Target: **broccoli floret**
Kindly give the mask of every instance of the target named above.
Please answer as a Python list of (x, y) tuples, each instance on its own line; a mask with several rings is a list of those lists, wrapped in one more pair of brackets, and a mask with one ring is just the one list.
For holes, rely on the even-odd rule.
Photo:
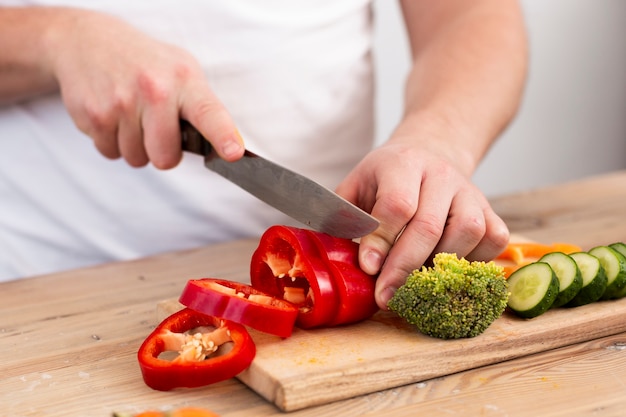
[(423, 333), (437, 338), (450, 339), (473, 337), (485, 331), (505, 310), (509, 295), (507, 282), (504, 276), (503, 268), (493, 262), (469, 262), (463, 258), (459, 259), (456, 254), (440, 253), (434, 256), (433, 267), (424, 267), (414, 271), (408, 276), (405, 284), (399, 288), (388, 303), (388, 308), (410, 323), (414, 325)]

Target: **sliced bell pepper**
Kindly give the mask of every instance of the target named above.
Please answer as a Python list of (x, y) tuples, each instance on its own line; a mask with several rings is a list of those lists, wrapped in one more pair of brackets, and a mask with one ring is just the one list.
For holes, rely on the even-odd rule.
[(328, 266), (336, 278), (334, 282), (339, 295), (339, 304), (335, 317), (328, 322), (327, 326), (352, 323), (368, 318), (378, 311), (378, 306), (373, 295), (375, 290), (375, 279), (361, 270), (358, 259), (358, 244), (352, 240), (335, 238), (327, 234), (308, 231), (312, 240), (318, 245), (319, 251), (328, 262)]
[(323, 262), (316, 246), (310, 239), (305, 230), (283, 226), (272, 226), (262, 236), (258, 247), (253, 254), (251, 260), (251, 285), (256, 288), (275, 297), (284, 299), (298, 305), (299, 311), (296, 322), (299, 327), (306, 329), (315, 327), (328, 322), (334, 317), (339, 300), (336, 292), (331, 273)]
[(203, 279), (189, 280), (179, 298), (180, 303), (191, 309), (208, 315), (222, 318), (252, 327), (257, 330), (283, 337), (290, 337), (298, 314), (298, 308), (294, 305), (281, 299), (273, 297), (246, 284), (226, 280), (210, 278)]
[(252, 255), (250, 272), (252, 286), (275, 297), (283, 298), (299, 306), (300, 311), (296, 322), (297, 326), (305, 329), (351, 323), (368, 318), (378, 310), (374, 296), (375, 277), (368, 275), (358, 267), (358, 244), (350, 240), (337, 238), (325, 234), (287, 226), (271, 226), (261, 237), (259, 245)]
[[(171, 315), (161, 322), (140, 346), (137, 356), (144, 381), (150, 388), (165, 391), (180, 387), (200, 387), (232, 378), (249, 367), (256, 353), (255, 344), (244, 326), (234, 322), (207, 315), (185, 308)], [(220, 345), (232, 342), (232, 348), (224, 353), (219, 350)], [(166, 358), (162, 354), (169, 351), (178, 352), (177, 356), (171, 360)]]

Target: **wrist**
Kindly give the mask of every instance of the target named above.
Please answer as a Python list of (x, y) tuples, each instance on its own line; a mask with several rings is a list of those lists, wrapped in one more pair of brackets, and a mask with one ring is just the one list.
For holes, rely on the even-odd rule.
[(447, 160), (459, 170), (466, 177), (471, 177), (485, 153), (489, 142), (479, 137), (469, 128), (464, 126), (463, 122), (447, 114), (439, 112), (428, 112), (424, 111), (405, 115), (391, 137), (388, 143), (402, 144), (412, 147), (427, 150)]

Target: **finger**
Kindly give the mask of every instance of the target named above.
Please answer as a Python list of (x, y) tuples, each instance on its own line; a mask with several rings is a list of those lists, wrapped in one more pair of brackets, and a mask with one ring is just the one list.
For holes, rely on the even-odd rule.
[(420, 195), (420, 201), (416, 213), (406, 226), (391, 249), (376, 283), (376, 299), (379, 307), (386, 308), (387, 302), (399, 287), (404, 284), (408, 275), (414, 270), (422, 266), (430, 256), (442, 236), (451, 201), (452, 191), (441, 185), (447, 182), (435, 184), (431, 181), (424, 181)]
[(178, 165), (182, 157), (180, 125), (178, 114), (178, 109), (173, 101), (160, 101), (152, 104), (143, 110), (142, 116), (143, 144), (148, 158), (152, 164), (159, 169), (170, 169)]
[(486, 228), (485, 214), (482, 205), (478, 202), (475, 194), (473, 194), (473, 186), (468, 189), (462, 190), (452, 199), (450, 212), (441, 238), (432, 253), (446, 252), (453, 253), (460, 257), (464, 257), (476, 248), (485, 234)]
[(121, 154), (118, 144), (117, 139), (117, 130), (109, 132), (94, 132), (88, 135), (92, 137), (92, 139), (96, 148), (101, 154), (107, 158), (112, 159), (116, 159), (120, 158)]
[(208, 87), (208, 85), (203, 88), (191, 88), (187, 94), (183, 97), (183, 103), (181, 107), (181, 116), (195, 126), (204, 137), (209, 140), (216, 151), (221, 158), (228, 161), (233, 161), (242, 157), (244, 152), (244, 146), (243, 141), (229, 113), (224, 106)]
[[(372, 216), (379, 220), (380, 226), (373, 232), (360, 239), (359, 260), (361, 268), (369, 274), (377, 274), (396, 240), (405, 226), (414, 215), (417, 209), (420, 183), (416, 181), (412, 186), (406, 187), (411, 182), (406, 182), (393, 186), (380, 187), (371, 212)], [(383, 177), (381, 184), (386, 181)], [(389, 182), (390, 185), (396, 182)]]
[(137, 118), (121, 118), (118, 131), (118, 144), (121, 155), (128, 163), (130, 165), (134, 167), (141, 167), (146, 165), (149, 161), (148, 155), (144, 146), (143, 133), (141, 126), (141, 121)]
[(115, 159), (120, 158), (121, 154), (117, 141), (117, 117), (111, 112), (103, 112), (94, 106), (87, 106), (83, 107), (73, 106), (80, 109), (80, 111), (75, 110), (71, 110), (72, 117), (77, 128), (91, 138), (97, 150), (105, 157), (111, 159)]
[(510, 235), (507, 225), (493, 210), (485, 201), (486, 206), (484, 210), (484, 214), (486, 223), (486, 231), (482, 239), (476, 248), (465, 257), (469, 260), (478, 260), (487, 261), (493, 259), (504, 250), (509, 241)]

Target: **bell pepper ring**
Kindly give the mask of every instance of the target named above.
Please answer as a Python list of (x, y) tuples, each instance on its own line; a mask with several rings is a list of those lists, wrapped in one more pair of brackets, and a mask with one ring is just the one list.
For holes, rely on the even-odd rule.
[(299, 312), (296, 322), (297, 326), (303, 329), (318, 327), (329, 322), (334, 318), (339, 300), (331, 273), (322, 259), (318, 249), (305, 230), (284, 226), (271, 226), (261, 237), (258, 248), (254, 251), (251, 260), (251, 285), (275, 297), (287, 300), (298, 306)]
[(188, 281), (179, 298), (180, 303), (193, 310), (212, 316), (218, 317), (248, 326), (260, 331), (285, 338), (291, 336), (298, 313), (298, 307), (282, 299), (274, 297), (246, 284), (221, 279), (203, 278)]
[(261, 237), (259, 245), (252, 255), (250, 272), (252, 286), (276, 297), (283, 298), (299, 306), (300, 310), (296, 325), (303, 329), (352, 323), (368, 318), (378, 310), (374, 296), (375, 277), (367, 274), (358, 267), (358, 244), (348, 239), (336, 238), (326, 234), (287, 226), (271, 226)]
[(363, 272), (359, 266), (358, 259), (358, 244), (351, 240), (335, 238), (326, 234), (309, 231), (312, 239), (318, 246), (321, 252), (328, 260), (328, 266), (335, 277), (342, 277), (334, 280), (340, 301), (335, 316), (326, 326), (332, 326), (351, 323), (360, 321), (371, 316), (379, 310), (378, 306), (373, 295), (375, 291), (375, 278)]
[[(216, 317), (207, 315), (185, 308), (171, 315), (161, 322), (144, 341), (138, 351), (137, 355), (144, 382), (155, 390), (166, 391), (181, 387), (192, 388), (203, 386), (230, 379), (248, 368), (256, 355), (256, 347), (251, 337), (243, 325)], [(164, 357), (164, 352), (178, 352), (177, 356), (170, 360)], [(233, 344), (230, 349), (220, 347), (227, 344)]]

